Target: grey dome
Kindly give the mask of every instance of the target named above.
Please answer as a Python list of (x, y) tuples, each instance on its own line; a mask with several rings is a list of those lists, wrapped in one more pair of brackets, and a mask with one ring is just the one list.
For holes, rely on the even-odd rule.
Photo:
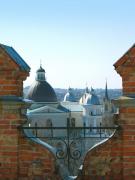
[(36, 102), (57, 102), (57, 98), (55, 92), (48, 82), (44, 81), (35, 81), (30, 88), (26, 97), (28, 99), (32, 100)]
[(95, 93), (94, 89), (91, 87), (91, 89), (90, 94), (91, 94), (87, 100), (87, 104), (98, 105), (100, 105), (100, 102), (98, 97)]
[(80, 100), (81, 105), (82, 104), (89, 105), (100, 105), (100, 102), (98, 97), (95, 93), (94, 89), (92, 87), (90, 92), (88, 88), (89, 87), (86, 87), (85, 92)]
[(36, 102), (57, 102), (57, 98), (54, 90), (51, 86), (46, 80), (45, 75), (45, 71), (40, 64), (40, 68), (36, 71), (36, 76), (35, 81), (30, 88), (26, 97), (28, 99), (32, 100)]

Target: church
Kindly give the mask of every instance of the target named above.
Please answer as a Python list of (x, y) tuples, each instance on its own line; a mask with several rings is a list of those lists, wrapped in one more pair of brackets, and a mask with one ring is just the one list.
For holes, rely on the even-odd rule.
[[(57, 99), (56, 93), (53, 88), (47, 81), (45, 75), (45, 71), (40, 64), (40, 68), (36, 71), (36, 75), (35, 80), (30, 87), (26, 96), (27, 99), (32, 100), (32, 104), (27, 113), (30, 122), (30, 126), (35, 127), (35, 126), (42, 127), (66, 127), (69, 120), (69, 127), (87, 127), (91, 130), (86, 130), (86, 134), (93, 135), (99, 135), (99, 129), (92, 129), (92, 127), (99, 127), (103, 124), (107, 126), (112, 125), (112, 121), (110, 117), (110, 122), (106, 122), (106, 119), (113, 114), (112, 107), (113, 107), (108, 95), (107, 85), (106, 83), (105, 95), (103, 103), (101, 103), (93, 88), (92, 87), (90, 91), (87, 86), (84, 93), (78, 102), (76, 99), (75, 92), (73, 89), (69, 87), (63, 99), (60, 103)], [(66, 130), (52, 130), (54, 131), (46, 130), (38, 130), (38, 134), (42, 137), (51, 136), (56, 136), (60, 137), (66, 134)]]

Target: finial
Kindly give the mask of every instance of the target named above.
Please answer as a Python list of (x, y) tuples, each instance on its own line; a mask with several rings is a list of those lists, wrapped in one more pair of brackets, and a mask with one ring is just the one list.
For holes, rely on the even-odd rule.
[(69, 87), (67, 91), (69, 92), (71, 89), (70, 84)]
[(86, 84), (85, 93), (89, 93), (89, 91), (88, 86), (86, 81)]
[(93, 87), (91, 85), (91, 89), (90, 93), (93, 94), (95, 93)]
[(42, 60), (40, 58), (40, 69), (42, 66)]

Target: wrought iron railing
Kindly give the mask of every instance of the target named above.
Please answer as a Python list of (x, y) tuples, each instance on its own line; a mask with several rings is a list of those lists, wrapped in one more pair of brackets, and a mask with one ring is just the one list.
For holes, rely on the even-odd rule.
[[(38, 127), (36, 123), (35, 126), (23, 126), (19, 127), (19, 129), (23, 129), (32, 130), (33, 132), (33, 136), (26, 137), (29, 138), (69, 138), (67, 137), (74, 138), (79, 138), (77, 137), (84, 138), (91, 138), (89, 137), (95, 138), (93, 137), (97, 138), (97, 136), (91, 136), (94, 135), (99, 135), (100, 138), (109, 138), (113, 131), (116, 130), (120, 129), (120, 127), (118, 126), (101, 126), (101, 125), (98, 127), (67, 127), (69, 126), (65, 127)], [(65, 130), (66, 134), (61, 136), (54, 135), (54, 131), (56, 130)], [(41, 135), (41, 130), (52, 132), (48, 134), (50, 135)], [(96, 130), (96, 132), (93, 132), (93, 130)], [(79, 133), (74, 133), (77, 132)], [(77, 134), (76, 136), (74, 135)], [(55, 134), (57, 134), (56, 132)]]

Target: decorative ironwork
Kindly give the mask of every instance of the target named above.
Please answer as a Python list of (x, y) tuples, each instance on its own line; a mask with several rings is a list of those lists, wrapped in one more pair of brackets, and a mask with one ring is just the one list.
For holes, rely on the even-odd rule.
[(66, 158), (68, 154), (66, 153), (68, 153), (67, 150), (68, 149), (66, 141), (65, 141), (61, 139), (62, 140), (58, 140), (56, 147), (57, 146), (56, 156), (58, 159), (62, 159)]
[[(71, 142), (70, 147), (70, 157), (75, 160), (77, 160), (81, 157), (82, 151), (81, 147), (80, 149), (81, 145), (81, 141), (79, 140), (75, 140)], [(75, 146), (79, 146), (79, 150), (78, 147)], [(74, 148), (74, 149), (73, 150), (73, 148)]]
[[(112, 133), (119, 128), (118, 126), (110, 127), (102, 127), (101, 123), (99, 127), (86, 127), (86, 125), (84, 122), (83, 127), (77, 127), (73, 126), (73, 121), (70, 125), (70, 118), (68, 118), (67, 121), (67, 126), (63, 127), (53, 127), (52, 124), (47, 127), (38, 127), (38, 125), (36, 122), (34, 128), (29, 125), (21, 126), (20, 128), (25, 131), (26, 130), (32, 133), (27, 133), (27, 138), (39, 138), (47, 143), (56, 149), (55, 155), (57, 160), (60, 161), (60, 165), (62, 162), (67, 168), (70, 176), (71, 175), (76, 175), (79, 168), (82, 163), (83, 160), (85, 155), (89, 149), (90, 147), (90, 143), (92, 138), (96, 140), (97, 139), (101, 141), (102, 139), (109, 138)], [(60, 131), (64, 132), (61, 136), (57, 136), (57, 132), (61, 132)], [(43, 129), (46, 133), (43, 135), (40, 134), (41, 129), (42, 131)], [(95, 132), (96, 129), (96, 134)]]
[[(22, 126), (17, 128), (22, 129), (32, 130), (36, 132), (32, 136), (26, 137), (29, 138), (47, 138), (60, 139), (60, 137), (58, 137), (54, 136), (53, 131), (56, 130), (67, 130), (67, 127), (60, 127), (62, 126), (56, 127), (37, 127), (36, 125), (34, 126)], [(81, 138), (91, 138), (92, 133), (86, 134), (86, 130), (89, 130), (91, 132), (93, 130), (97, 130), (100, 132), (96, 133), (96, 134), (100, 136), (101, 140), (103, 138), (109, 138), (110, 136), (110, 134), (106, 135), (102, 132), (109, 129), (112, 133), (115, 130), (121, 129), (120, 128), (119, 126), (109, 127), (105, 127), (101, 126), (99, 127), (70, 127), (70, 130), (74, 130), (74, 132), (76, 131), (77, 133), (77, 131), (81, 132), (80, 137)], [(40, 130), (51, 130), (52, 134), (51, 136), (43, 136), (38, 134), (39, 129)], [(78, 136), (74, 137), (76, 136), (70, 136), (71, 139), (76, 138), (74, 139), (78, 139)], [(65, 138), (68, 136), (62, 136)], [(95, 138), (97, 138), (96, 136)]]
[[(43, 140), (52, 146), (56, 148), (56, 157), (57, 159), (66, 161), (67, 166), (69, 171), (71, 171), (71, 167), (73, 162), (71, 161), (77, 161), (83, 159), (84, 150), (86, 145), (87, 145), (87, 141), (90, 141), (91, 138), (97, 138), (101, 140), (107, 138), (109, 138), (111, 133), (115, 130), (119, 128), (118, 126), (112, 127), (102, 127), (100, 123), (100, 127), (87, 127), (86, 128), (85, 123), (83, 127), (70, 127), (70, 125), (71, 124), (67, 123), (67, 127), (39, 127), (38, 128), (37, 123), (35, 123), (35, 127), (27, 126), (29, 127), (21, 127), (22, 130), (27, 129), (27, 130), (35, 133), (32, 133), (32, 136), (27, 136), (27, 138), (39, 138)], [(66, 134), (61, 137), (56, 136), (55, 131), (56, 130), (65, 130)], [(51, 137), (50, 135), (42, 136), (40, 134), (40, 130), (51, 131)], [(95, 135), (91, 134), (92, 130), (97, 130), (97, 132)], [(110, 135), (108, 132), (106, 135), (105, 130), (110, 131)]]

